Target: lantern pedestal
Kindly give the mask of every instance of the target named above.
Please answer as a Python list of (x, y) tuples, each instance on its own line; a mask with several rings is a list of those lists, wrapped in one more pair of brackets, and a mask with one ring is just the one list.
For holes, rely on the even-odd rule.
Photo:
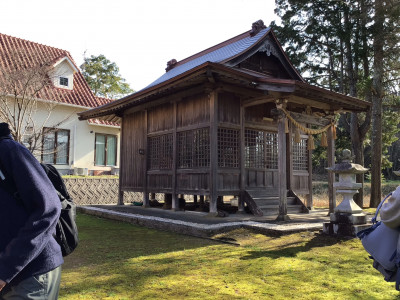
[(323, 223), (323, 232), (331, 235), (354, 236), (360, 231), (370, 226), (366, 224), (366, 216), (362, 211), (362, 209), (354, 202), (353, 197), (358, 191), (358, 189), (362, 187), (362, 183), (356, 183), (356, 174), (362, 174), (369, 170), (360, 165), (351, 163), (351, 154), (349, 150), (343, 150), (342, 163), (336, 164), (327, 170), (339, 174), (339, 181), (334, 183), (333, 186), (338, 194), (343, 196), (342, 202), (334, 209), (334, 213), (330, 213), (330, 223)]

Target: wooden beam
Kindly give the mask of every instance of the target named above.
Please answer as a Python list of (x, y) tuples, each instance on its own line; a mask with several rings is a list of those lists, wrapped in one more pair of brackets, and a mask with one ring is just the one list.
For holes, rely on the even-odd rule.
[(310, 115), (302, 114), (303, 113), (290, 112), (290, 114), (297, 122), (301, 123), (314, 125), (321, 126), (326, 126), (332, 122), (330, 121), (332, 120), (321, 117), (318, 117)]
[(247, 88), (230, 84), (226, 83), (218, 83), (216, 87), (216, 88), (221, 90), (223, 91), (230, 92), (244, 96), (246, 96), (258, 98), (263, 97), (261, 98), (268, 97), (269, 94), (268, 91), (263, 91), (257, 90), (253, 88), (247, 87)]
[(296, 96), (292, 95), (291, 95), (284, 98), (288, 100), (288, 103), (292, 102), (294, 103), (301, 104), (305, 106), (309, 106), (317, 108), (328, 111), (340, 109), (336, 105), (332, 107), (330, 104), (325, 103)]
[(242, 107), (247, 107), (254, 106), (266, 103), (273, 102), (275, 101), (275, 98), (266, 96), (268, 97), (263, 96), (265, 97), (259, 97), (251, 99), (244, 100), (242, 105), (244, 106)]
[(286, 85), (272, 84), (262, 83), (258, 83), (256, 87), (254, 88), (261, 90), (266, 90), (270, 92), (276, 92), (293, 93), (295, 90), (295, 86), (291, 85)]
[[(171, 95), (163, 96), (158, 96), (159, 99), (139, 104), (124, 111), (124, 115), (129, 114), (146, 109), (160, 105), (165, 103), (172, 102), (191, 95), (204, 92), (204, 87), (203, 85), (192, 88), (186, 89), (184, 90)], [(158, 97), (154, 96), (152, 97), (156, 98)]]

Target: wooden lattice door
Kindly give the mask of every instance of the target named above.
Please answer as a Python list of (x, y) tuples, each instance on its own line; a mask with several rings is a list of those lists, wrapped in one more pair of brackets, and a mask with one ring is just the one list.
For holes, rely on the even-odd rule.
[(253, 129), (247, 128), (245, 131), (245, 175), (246, 189), (257, 188), (278, 188), (278, 156), (277, 133), (258, 129)]

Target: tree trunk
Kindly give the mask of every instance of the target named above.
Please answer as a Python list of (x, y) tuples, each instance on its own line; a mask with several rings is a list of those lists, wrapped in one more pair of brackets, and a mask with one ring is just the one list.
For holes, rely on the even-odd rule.
[[(347, 72), (350, 96), (357, 97), (357, 81), (355, 69), (357, 65), (357, 58), (352, 56), (357, 54), (358, 49), (352, 49), (351, 39), (353, 28), (352, 20), (350, 20), (349, 14), (349, 10), (345, 8), (344, 15), (345, 40), (346, 50)], [(350, 133), (352, 145), (352, 152), (354, 156), (354, 163), (362, 165), (364, 164), (363, 149), (363, 140), (365, 136), (361, 136), (359, 128), (358, 113), (351, 113), (350, 122)], [(354, 200), (359, 207), (363, 207), (363, 186), (355, 196), (354, 194)], [(364, 179), (363, 175), (356, 175), (357, 182), (363, 183)]]
[(383, 0), (376, 0), (375, 5), (374, 28), (373, 35), (374, 67), (372, 89), (372, 123), (371, 142), (372, 146), (371, 169), (371, 192), (370, 207), (377, 207), (381, 200), (382, 194), (381, 180), (382, 158), (382, 107), (383, 89), (382, 85), (383, 79), (384, 37), (384, 26), (383, 26), (385, 18), (383, 6)]
[[(357, 113), (351, 113), (350, 129), (352, 145), (352, 152), (354, 156), (354, 163), (362, 165), (364, 164), (363, 148), (362, 143), (363, 138), (360, 134), (359, 128), (358, 115)], [(363, 198), (364, 196), (363, 187), (359, 189), (359, 193), (355, 194), (353, 198), (358, 206), (363, 207)], [(356, 181), (363, 184), (364, 182), (364, 174), (360, 174), (356, 176)]]

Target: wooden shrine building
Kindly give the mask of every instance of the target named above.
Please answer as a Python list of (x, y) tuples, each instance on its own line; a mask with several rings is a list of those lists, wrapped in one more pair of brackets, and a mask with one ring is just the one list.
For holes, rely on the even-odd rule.
[[(308, 195), (305, 206), (312, 208), (311, 154), (313, 146), (313, 135), (322, 134), (321, 142), (327, 144), (330, 166), (334, 161), (334, 118), (337, 113), (366, 111), (371, 105), (367, 102), (307, 84), (290, 62), (270, 28), (266, 28), (261, 20), (254, 23), (251, 30), (178, 62), (174, 59), (168, 62), (165, 74), (142, 90), (119, 100), (79, 114), (81, 120), (96, 118), (121, 123), (121, 136), (120, 195), (125, 191), (143, 192), (143, 203), (147, 207), (149, 193), (163, 193), (172, 195), (172, 209), (178, 209), (178, 194), (208, 196), (210, 213), (216, 213), (219, 196), (234, 195), (239, 197), (239, 211), (247, 204), (255, 215), (268, 214), (269, 209), (279, 212), (279, 219), (287, 219), (288, 199), (297, 193)], [(272, 197), (276, 197), (276, 202), (267, 202)], [(120, 205), (124, 201), (120, 196)]]

